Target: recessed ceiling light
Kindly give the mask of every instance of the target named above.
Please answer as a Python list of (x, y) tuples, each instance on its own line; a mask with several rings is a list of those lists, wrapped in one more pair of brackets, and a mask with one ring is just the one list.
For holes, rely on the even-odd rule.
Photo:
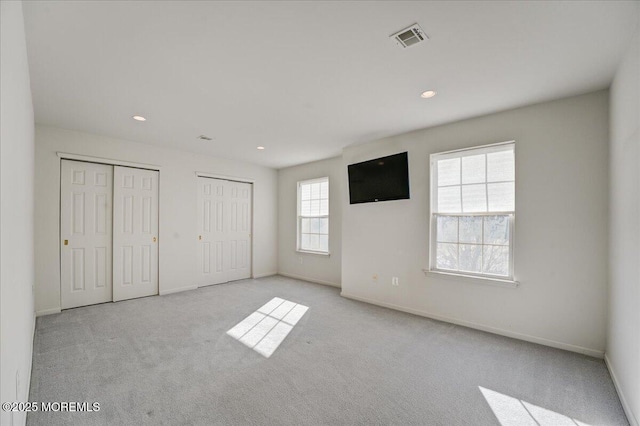
[(258, 146), (257, 149), (259, 150), (263, 150), (266, 148), (262, 146)]
[(431, 90), (423, 92), (420, 96), (423, 98), (430, 98), (434, 97), (437, 93), (436, 91)]
[(134, 119), (134, 120), (143, 122), (146, 121), (146, 118), (142, 116), (138, 115), (135, 115), (131, 117)]

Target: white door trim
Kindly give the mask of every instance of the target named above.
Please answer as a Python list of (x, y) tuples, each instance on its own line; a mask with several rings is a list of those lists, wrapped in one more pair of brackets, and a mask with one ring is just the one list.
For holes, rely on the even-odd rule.
[(218, 179), (239, 182), (255, 184), (255, 179), (250, 178), (238, 177), (224, 175), (216, 174), (205, 172), (200, 172), (196, 171), (195, 173), (197, 177), (201, 177)]
[(60, 152), (56, 152), (57, 156), (62, 159), (66, 159), (97, 163), (111, 165), (116, 165), (137, 168), (161, 171), (161, 166), (152, 164), (132, 162), (118, 160), (114, 159), (99, 157), (76, 154), (70, 153)]

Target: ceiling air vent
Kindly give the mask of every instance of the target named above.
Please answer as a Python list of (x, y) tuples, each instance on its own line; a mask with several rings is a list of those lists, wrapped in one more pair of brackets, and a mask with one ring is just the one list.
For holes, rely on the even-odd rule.
[(424, 41), (429, 39), (427, 36), (417, 23), (390, 36), (390, 38), (394, 39), (401, 47), (406, 48)]
[(198, 135), (198, 139), (209, 141), (213, 140), (211, 139), (213, 138), (204, 135), (200, 135), (199, 137)]

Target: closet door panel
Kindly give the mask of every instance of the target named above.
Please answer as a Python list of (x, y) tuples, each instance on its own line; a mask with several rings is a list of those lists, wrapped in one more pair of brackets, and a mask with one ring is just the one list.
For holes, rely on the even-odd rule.
[(228, 272), (228, 277), (229, 281), (250, 278), (251, 274), (252, 230), (251, 231), (252, 193), (252, 185), (248, 183), (230, 181), (228, 184), (230, 188), (228, 202), (230, 209), (230, 216), (228, 238), (229, 247)]
[(158, 171), (145, 170), (127, 167), (114, 166), (114, 185), (113, 254), (113, 300), (116, 301), (158, 294), (158, 180)]
[(251, 244), (252, 184), (211, 178), (198, 177), (198, 247), (197, 251), (198, 259), (198, 285), (203, 286), (248, 278), (251, 276)]
[(61, 308), (65, 309), (112, 301), (112, 222), (113, 166), (69, 160), (61, 160), (61, 199), (60, 222), (61, 296)]
[(225, 201), (228, 189), (224, 180), (198, 177), (198, 216), (197, 220), (198, 226), (198, 247), (197, 251), (198, 261), (198, 287), (227, 282), (227, 274), (223, 262), (227, 248), (226, 243), (227, 233), (225, 225), (228, 214), (225, 209)]

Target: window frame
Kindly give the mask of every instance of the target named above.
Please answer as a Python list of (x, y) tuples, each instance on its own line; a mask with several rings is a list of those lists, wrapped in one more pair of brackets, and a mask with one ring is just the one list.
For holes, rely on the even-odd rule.
[[(330, 199), (331, 195), (329, 176), (322, 177), (298, 181), (297, 184), (297, 198), (296, 202), (297, 206), (296, 223), (297, 227), (296, 232), (296, 252), (303, 253), (330, 256), (330, 243), (331, 239), (330, 234), (330, 210), (331, 204)], [(327, 251), (305, 249), (301, 248), (302, 231), (302, 222), (301, 207), (302, 203), (301, 192), (302, 185), (317, 183), (321, 183), (326, 181), (328, 194), (327, 202), (328, 204), (327, 215), (311, 216), (304, 216), (304, 218), (317, 218), (319, 219), (326, 218), (328, 223), (327, 226)]]
[[(492, 211), (473, 213), (437, 213), (438, 201), (438, 172), (437, 161), (453, 158), (459, 158), (495, 152), (504, 151), (506, 146), (510, 146), (514, 154), (514, 171), (515, 169), (515, 140), (466, 148), (430, 154), (430, 186), (429, 265), (428, 272), (500, 282), (516, 283), (515, 278), (515, 258), (514, 241), (516, 212), (515, 203), (515, 173), (514, 177), (514, 211)], [(437, 267), (437, 216), (463, 217), (508, 216), (509, 225), (509, 258), (508, 262), (509, 271), (507, 276), (487, 273), (445, 269)], [(485, 247), (484, 240), (479, 246)], [(459, 186), (463, 187), (462, 180)], [(458, 237), (458, 246), (461, 244)]]

